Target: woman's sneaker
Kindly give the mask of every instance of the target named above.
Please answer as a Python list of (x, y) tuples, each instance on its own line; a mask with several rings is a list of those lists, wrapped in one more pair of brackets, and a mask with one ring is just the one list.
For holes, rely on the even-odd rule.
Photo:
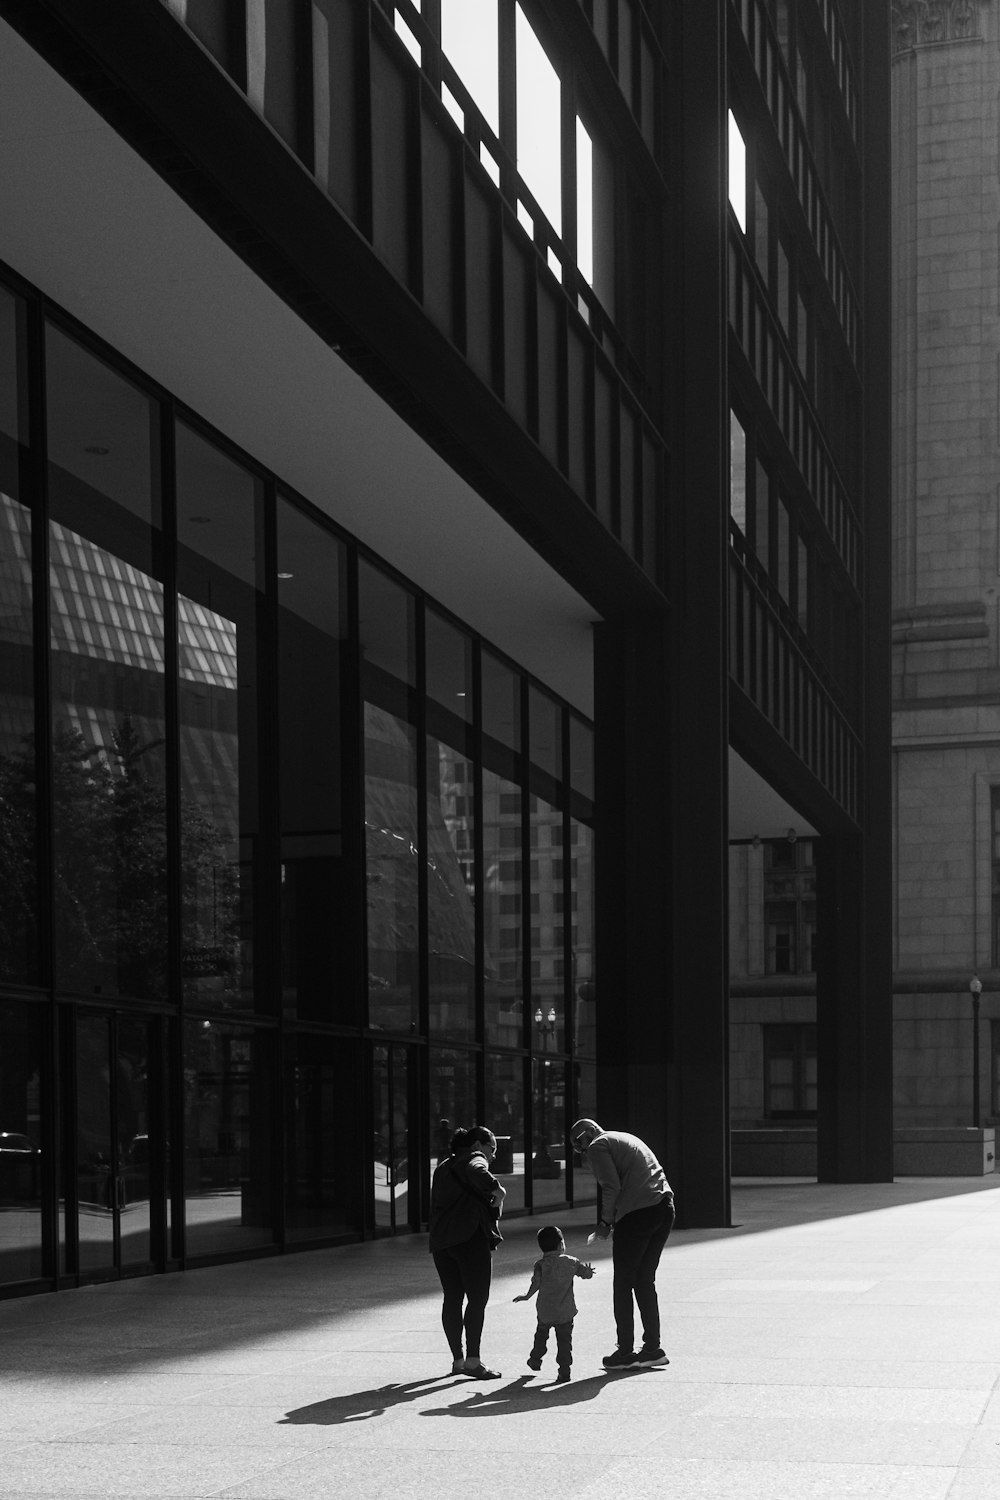
[(639, 1351), (635, 1358), (637, 1365), (645, 1367), (665, 1366), (670, 1362), (662, 1348), (644, 1345)]
[(605, 1369), (614, 1370), (631, 1368), (638, 1366), (638, 1357), (634, 1351), (617, 1349), (614, 1353), (604, 1358), (602, 1362)]
[(500, 1372), (489, 1368), (480, 1358), (467, 1358), (464, 1362), (463, 1373), (467, 1376), (479, 1379), (502, 1379)]

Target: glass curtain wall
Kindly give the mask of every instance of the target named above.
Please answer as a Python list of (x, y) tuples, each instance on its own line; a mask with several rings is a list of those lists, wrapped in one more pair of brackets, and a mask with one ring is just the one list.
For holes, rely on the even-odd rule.
[(510, 1210), (567, 1201), (574, 1189), (565, 1149), (567, 1111), (594, 1096), (592, 751), (590, 727), (372, 558), (81, 330), (0, 289), (0, 987), (0, 1282), (17, 1284), (59, 1275), (87, 1279), (294, 1243), (423, 1226), (430, 1175), (456, 1127), (482, 1121), (495, 1129)]

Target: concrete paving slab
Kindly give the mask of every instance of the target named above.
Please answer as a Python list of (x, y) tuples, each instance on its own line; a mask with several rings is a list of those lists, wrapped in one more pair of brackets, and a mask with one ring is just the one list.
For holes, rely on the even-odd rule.
[(510, 1300), (528, 1284), (540, 1219), (510, 1220), (497, 1262), (482, 1351), (504, 1374), (490, 1383), (453, 1377), (440, 1325), (439, 1294), (424, 1235), (303, 1253), (0, 1303), (0, 1499), (255, 1500), (425, 1500), (457, 1492), (466, 1500), (520, 1500), (529, 1495), (586, 1500), (624, 1492), (635, 1500), (998, 1500), (1000, 1472), (1000, 1178), (832, 1187), (797, 1181), (737, 1184), (732, 1230), (675, 1232), (658, 1275), (669, 1367), (609, 1376), (600, 1364), (613, 1345), (610, 1256), (605, 1246), (584, 1247), (590, 1213), (551, 1214), (567, 1233), (570, 1251), (595, 1260), (599, 1275), (579, 1288), (573, 1381), (556, 1387), (552, 1357), (538, 1377), (524, 1367), (534, 1325), (533, 1309)]

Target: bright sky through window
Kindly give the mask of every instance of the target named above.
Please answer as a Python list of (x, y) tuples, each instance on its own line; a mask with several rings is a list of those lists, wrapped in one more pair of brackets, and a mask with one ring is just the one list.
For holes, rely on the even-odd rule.
[(729, 200), (742, 231), (746, 231), (746, 152), (745, 143), (734, 116), (730, 110), (728, 121)]
[(576, 126), (577, 201), (577, 252), (578, 268), (588, 284), (593, 284), (593, 148), (592, 141), (581, 120), (577, 117)]
[(521, 9), (518, 5), (516, 15), (517, 121), (517, 170), (558, 235), (562, 232), (561, 207), (561, 114), (559, 78)]
[(442, 49), (494, 133), (499, 133), (498, 88), (499, 74), (497, 0), (441, 0), (441, 39)]

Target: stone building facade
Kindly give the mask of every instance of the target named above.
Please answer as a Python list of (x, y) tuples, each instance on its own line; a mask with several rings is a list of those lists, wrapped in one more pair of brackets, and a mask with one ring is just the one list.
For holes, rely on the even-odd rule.
[[(893, 664), (895, 893), (894, 921), (895, 1119), (899, 1126), (971, 1126), (977, 1110), (984, 1125), (997, 1113), (1000, 1015), (1000, 495), (998, 245), (1000, 241), (1000, 15), (993, 0), (957, 3), (901, 3), (893, 6), (893, 222), (894, 244)], [(983, 982), (980, 1020), (975, 1023), (970, 983), (975, 975)]]

